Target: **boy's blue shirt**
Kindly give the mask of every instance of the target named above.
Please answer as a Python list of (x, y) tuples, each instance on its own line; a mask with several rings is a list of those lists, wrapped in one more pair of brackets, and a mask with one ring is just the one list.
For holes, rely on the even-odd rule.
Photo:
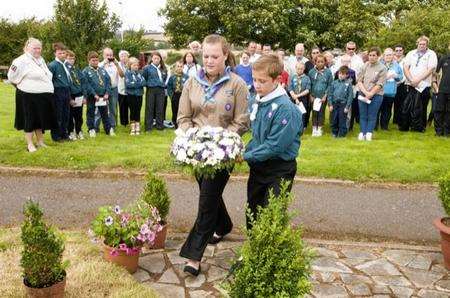
[[(108, 74), (105, 69), (99, 66), (96, 70), (90, 66), (84, 67), (83, 73), (86, 78), (87, 83), (86, 86), (87, 92), (87, 96), (94, 97), (95, 95), (102, 96), (106, 94), (111, 94), (111, 85), (110, 78)], [(100, 77), (102, 80), (103, 84), (101, 84)]]
[(184, 74), (175, 74), (171, 75), (168, 81), (167, 88), (167, 93), (169, 97), (172, 97), (174, 93), (176, 88), (175, 83), (176, 85), (176, 79), (178, 76), (182, 76), (181, 81), (182, 85), (184, 86), (184, 85), (189, 78), (189, 76), (188, 75), (183, 73)]
[(81, 70), (75, 66), (70, 64), (70, 63), (65, 62), (65, 64), (71, 76), (71, 83), (70, 85), (71, 95), (77, 95), (82, 94), (86, 99), (87, 95), (87, 81), (85, 76)]
[(328, 105), (331, 105), (339, 103), (341, 104), (345, 104), (348, 109), (351, 106), (353, 98), (353, 93), (352, 80), (350, 79), (342, 80), (338, 79), (334, 80), (330, 86), (327, 97)]
[(330, 86), (333, 81), (333, 76), (331, 72), (328, 68), (324, 68), (322, 72), (318, 71), (315, 67), (309, 71), (308, 76), (310, 77), (311, 83), (311, 89), (310, 93), (313, 97), (314, 98), (321, 98), (327, 93)]
[(48, 64), (48, 69), (52, 72), (53, 76), (52, 78), (53, 84), (55, 88), (70, 88), (70, 82), (66, 72), (64, 68), (63, 64), (55, 60), (54, 60)]
[(383, 60), (382, 63), (386, 66), (388, 73), (390, 70), (393, 71), (397, 74), (397, 77), (393, 80), (386, 80), (384, 85), (383, 86), (383, 92), (385, 96), (391, 97), (395, 97), (395, 96), (397, 92), (397, 83), (403, 79), (403, 72), (400, 65), (395, 61), (392, 61), (389, 65), (389, 67)]
[(125, 75), (125, 86), (126, 90), (125, 90), (127, 95), (140, 96), (144, 95), (143, 94), (143, 89), (146, 84), (146, 82), (142, 74), (138, 71), (126, 70)]
[(146, 86), (149, 87), (159, 87), (164, 88), (166, 87), (165, 83), (167, 76), (167, 72), (160, 70), (161, 71), (162, 79), (159, 78), (158, 72), (155, 66), (151, 64), (144, 66), (142, 75), (146, 81)]
[(300, 144), (300, 137), (303, 129), (302, 116), (297, 106), (293, 104), (288, 96), (285, 93), (265, 102), (254, 102), (253, 109), (258, 105), (257, 112), (254, 119), (251, 123), (252, 127), (252, 138), (246, 148), (244, 158), (249, 164), (274, 159), (281, 159), (287, 161), (295, 160), (298, 155)]
[(288, 92), (292, 91), (296, 93), (297, 94), (302, 92), (305, 90), (311, 90), (311, 82), (310, 78), (306, 75), (304, 74), (300, 76), (296, 74), (292, 76), (290, 86), (289, 84)]

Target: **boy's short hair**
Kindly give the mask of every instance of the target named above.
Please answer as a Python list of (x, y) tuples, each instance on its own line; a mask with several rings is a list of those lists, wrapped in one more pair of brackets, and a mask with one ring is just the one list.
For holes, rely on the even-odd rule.
[(74, 57), (75, 59), (76, 56), (74, 52), (70, 50), (66, 50), (67, 57)]
[(184, 62), (181, 58), (179, 61), (178, 59), (175, 63), (175, 64), (179, 64), (184, 65)]
[(373, 47), (371, 47), (368, 52), (368, 54), (372, 52), (376, 52), (377, 56), (380, 56), (381, 54), (381, 49), (379, 47), (375, 46)]
[(338, 71), (338, 72), (343, 74), (348, 75), (349, 71), (349, 67), (344, 65), (340, 67)]
[(98, 58), (99, 57), (98, 53), (94, 51), (90, 51), (89, 53), (88, 51), (87, 59), (88, 57), (88, 61), (94, 58)]
[(63, 50), (63, 51), (67, 49), (65, 45), (61, 42), (55, 42), (57, 43), (53, 43), (52, 47), (55, 53), (58, 50)]
[(275, 79), (280, 76), (283, 71), (283, 65), (277, 55), (273, 54), (264, 54), (254, 62), (252, 66), (252, 70), (259, 71), (265, 71), (268, 75), (270, 78)]
[(139, 64), (139, 59), (138, 59), (135, 57), (130, 57), (128, 61), (128, 67), (131, 68), (131, 65), (137, 63)]

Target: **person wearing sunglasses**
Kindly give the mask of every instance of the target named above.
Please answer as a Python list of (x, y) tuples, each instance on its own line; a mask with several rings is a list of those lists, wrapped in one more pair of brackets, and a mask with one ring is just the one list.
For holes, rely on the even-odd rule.
[[(398, 124), (399, 114), (400, 116), (400, 110), (404, 100), (406, 98), (407, 92), (405, 83), (406, 79), (404, 75), (401, 80), (397, 82), (397, 92), (394, 99), (393, 123), (394, 124)], [(394, 46), (394, 61), (396, 61), (399, 65), (402, 70), (402, 74), (403, 72), (403, 68), (405, 59), (404, 52), (404, 46), (400, 44), (398, 44)]]
[(405, 58), (403, 69), (406, 77), (406, 83), (408, 86), (408, 95), (406, 99), (412, 100), (417, 97), (421, 104), (413, 106), (415, 110), (412, 117), (402, 116), (404, 119), (400, 126), (400, 130), (407, 131), (411, 126), (411, 130), (415, 131), (424, 132), (427, 121), (427, 109), (430, 98), (430, 93), (432, 78), (432, 74), (435, 70), (437, 66), (437, 56), (435, 52), (428, 48), (429, 38), (425, 36), (422, 36), (417, 39), (417, 49), (410, 51)]

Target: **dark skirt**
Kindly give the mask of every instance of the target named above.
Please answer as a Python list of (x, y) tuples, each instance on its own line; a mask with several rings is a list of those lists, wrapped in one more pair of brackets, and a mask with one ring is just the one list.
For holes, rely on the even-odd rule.
[(23, 130), (26, 132), (32, 132), (37, 129), (48, 130), (56, 127), (56, 120), (53, 93), (26, 93), (16, 88), (16, 102), (15, 123), (14, 127), (18, 130)]

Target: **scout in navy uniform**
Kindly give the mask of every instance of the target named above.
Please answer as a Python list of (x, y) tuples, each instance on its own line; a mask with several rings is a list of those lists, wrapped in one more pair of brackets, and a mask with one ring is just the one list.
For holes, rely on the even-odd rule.
[(328, 101), (329, 109), (331, 113), (331, 125), (333, 137), (345, 137), (347, 133), (347, 114), (351, 106), (353, 98), (353, 94), (352, 81), (349, 77), (349, 68), (346, 66), (341, 66), (338, 71), (338, 79), (334, 80), (331, 85), (329, 89), (328, 96)]
[(83, 104), (86, 104), (87, 93), (86, 88), (86, 79), (81, 70), (75, 66), (75, 53), (67, 49), (67, 57), (65, 63), (66, 66), (69, 71), (71, 79), (70, 94), (71, 94), (70, 107), (70, 113), (68, 129), (69, 133), (69, 137), (71, 140), (84, 139), (84, 137), (81, 129), (82, 127), (83, 119), (82, 115), (83, 111)]
[(168, 95), (171, 99), (172, 117), (172, 123), (174, 123), (176, 128), (178, 128), (176, 121), (178, 112), (179, 105), (179, 101), (182, 93), (183, 87), (189, 76), (183, 72), (183, 61), (181, 60), (176, 62), (175, 68), (175, 72), (169, 79), (167, 86), (167, 91)]
[[(110, 77), (106, 71), (98, 66), (99, 61), (97, 52), (92, 51), (88, 53), (88, 59), (89, 65), (83, 70), (83, 74), (85, 75), (87, 82), (86, 86), (88, 99), (87, 102), (87, 124), (90, 137), (95, 137), (96, 133), (94, 121), (95, 121), (95, 111), (97, 108), (100, 113), (105, 131), (109, 136), (111, 127), (108, 115), (108, 107), (107, 102), (111, 91), (110, 84)], [(105, 100), (107, 104), (104, 104)]]
[(57, 123), (57, 127), (51, 130), (51, 136), (54, 141), (61, 141), (69, 139), (68, 129), (70, 108), (70, 87), (71, 81), (69, 72), (64, 63), (66, 56), (66, 48), (64, 44), (58, 42), (53, 44), (53, 47), (55, 58), (48, 66), (53, 75), (52, 79), (54, 87), (54, 96), (56, 115)]
[(130, 110), (130, 124), (131, 128), (130, 135), (140, 135), (140, 113), (142, 105), (143, 88), (146, 84), (145, 80), (141, 73), (138, 71), (139, 67), (139, 60), (134, 57), (130, 57), (128, 64), (128, 68), (125, 72), (125, 91), (127, 95), (127, 104)]
[[(291, 189), (297, 168), (296, 158), (300, 147), (300, 137), (303, 129), (301, 112), (297, 106), (293, 104), (284, 89), (279, 84), (279, 79), (283, 70), (283, 66), (276, 55), (270, 54), (261, 56), (252, 66), (252, 72), (254, 84), (257, 95), (251, 109), (250, 117), (252, 129), (252, 138), (246, 148), (244, 159), (248, 162), (250, 169), (247, 192), (248, 196), (248, 204), (252, 214), (256, 219), (258, 206), (264, 206), (268, 205), (269, 190), (273, 189), (275, 195), (279, 194), (281, 178), (290, 182), (289, 190)], [(247, 228), (251, 228), (251, 222), (247, 217)]]
[(293, 75), (288, 89), (293, 100), (295, 104), (299, 105), (302, 104), (306, 112), (302, 114), (303, 129), (306, 129), (309, 121), (309, 117), (311, 109), (310, 101), (309, 99), (309, 95), (311, 87), (311, 82), (309, 77), (304, 73), (305, 69), (305, 64), (299, 60), (296, 65), (296, 74)]
[(322, 135), (322, 128), (324, 123), (327, 94), (329, 88), (333, 80), (332, 72), (327, 68), (325, 68), (325, 58), (322, 54), (318, 54), (316, 58), (316, 63), (313, 69), (310, 70), (308, 74), (311, 80), (311, 102), (313, 103), (317, 98), (321, 100), (321, 105), (319, 111), (315, 111), (313, 107), (312, 116), (312, 123), (313, 127), (312, 136), (317, 137)]

